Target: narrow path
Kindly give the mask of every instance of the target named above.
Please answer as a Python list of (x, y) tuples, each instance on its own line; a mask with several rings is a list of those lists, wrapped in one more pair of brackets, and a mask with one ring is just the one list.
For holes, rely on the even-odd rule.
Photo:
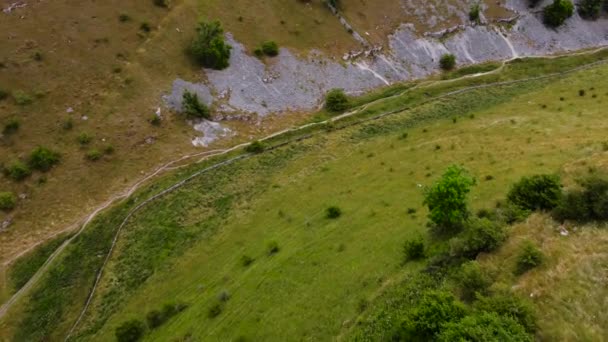
[[(247, 142), (225, 149), (221, 149), (186, 155), (163, 165), (125, 191), (109, 199), (84, 218), (82, 224), (76, 233), (62, 244), (46, 261), (30, 280), (5, 303), (0, 308), (0, 320), (4, 317), (10, 308), (37, 282), (52, 263), (69, 244), (80, 235), (92, 220), (101, 212), (117, 202), (130, 196), (146, 182), (165, 171), (174, 169), (201, 162), (210, 158), (226, 154), (251, 144)], [(110, 249), (97, 275), (96, 280), (89, 294), (86, 302), (77, 320), (66, 337), (66, 341), (75, 330), (88, 310), (106, 265), (109, 260), (121, 230), (135, 213), (151, 202), (181, 187), (194, 178), (213, 169), (251, 156), (251, 154), (243, 154), (203, 169), (191, 175), (157, 194), (150, 197), (131, 210), (127, 215), (117, 230)], [(602, 60), (577, 67), (566, 71), (523, 79), (485, 84), (463, 88), (434, 97), (412, 106), (408, 106), (384, 113), (346, 125), (340, 128), (348, 127), (375, 120), (423, 105), (436, 100), (462, 93), (478, 89), (519, 83), (549, 78), (564, 75), (605, 63), (608, 60)], [(422, 83), (395, 95), (370, 102), (350, 112), (320, 122), (310, 123), (294, 128), (285, 129), (271, 134), (259, 140), (265, 141), (286, 133), (299, 131), (310, 127), (324, 125), (355, 115), (375, 103), (402, 95), (416, 88), (427, 87), (441, 83), (452, 82), (463, 79), (482, 76), (498, 72), (512, 59), (502, 62), (501, 67), (488, 72), (465, 76), (450, 80), (441, 80)], [(537, 56), (533, 58), (546, 58), (550, 59), (565, 56), (591, 54), (606, 48), (602, 47), (594, 50), (556, 56)], [(290, 143), (308, 138), (314, 135), (325, 133), (320, 131), (282, 143), (269, 149), (275, 149)], [(25, 254), (44, 242), (43, 241), (5, 262), (3, 266), (7, 266), (19, 257)], [(198, 158), (196, 162), (177, 166), (173, 166), (192, 158)], [(66, 228), (62, 232), (69, 231), (79, 224)]]

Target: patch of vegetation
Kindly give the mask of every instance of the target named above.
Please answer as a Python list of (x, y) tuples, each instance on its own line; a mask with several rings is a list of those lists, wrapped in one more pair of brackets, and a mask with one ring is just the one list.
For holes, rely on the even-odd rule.
[(542, 264), (544, 257), (543, 252), (531, 242), (527, 241), (522, 244), (520, 251), (517, 257), (517, 262), (515, 272), (515, 274), (519, 275), (523, 274), (531, 269), (536, 267)]
[(4, 100), (8, 98), (10, 94), (9, 92), (3, 89), (0, 89), (0, 101)]
[(526, 341), (531, 342), (535, 339), (531, 337), (519, 323), (510, 317), (502, 316), (489, 312), (472, 313), (458, 322), (452, 321), (445, 324), (442, 330), (437, 336), (436, 341), (442, 342), (465, 341), (518, 341), (522, 342)]
[(154, 5), (159, 7), (166, 8), (169, 6), (169, 0), (153, 0)]
[(6, 122), (2, 133), (6, 135), (10, 135), (15, 133), (19, 130), (20, 126), (20, 123), (18, 119), (14, 118), (10, 119)]
[(241, 261), (242, 266), (247, 267), (252, 264), (255, 260), (255, 259), (247, 255), (243, 255), (241, 258), (240, 263)]
[(149, 329), (152, 330), (158, 328), (174, 316), (178, 314), (187, 308), (187, 305), (183, 304), (165, 304), (161, 310), (153, 310), (147, 313), (146, 317), (146, 321)]
[(196, 93), (185, 90), (182, 96), (182, 103), (183, 111), (189, 119), (210, 119), (211, 115), (209, 110), (207, 106), (199, 100), (198, 96)]
[(90, 150), (85, 154), (85, 158), (90, 161), (95, 161), (99, 160), (103, 157), (104, 153), (103, 153), (99, 150), (95, 148)]
[(559, 176), (555, 175), (536, 175), (529, 177), (524, 177), (512, 186), (507, 196), (507, 200), (511, 203), (527, 210), (550, 210), (554, 208), (559, 204), (561, 197), (561, 185)]
[(451, 54), (445, 54), (441, 56), (439, 63), (440, 68), (447, 71), (454, 69), (456, 65), (456, 59), (455, 55)]
[(230, 51), (231, 47), (224, 42), (223, 30), (219, 21), (210, 22), (200, 21), (196, 29), (196, 36), (192, 42), (189, 50), (193, 57), (201, 66), (219, 70), (224, 69), (229, 66)]
[(273, 41), (267, 41), (261, 44), (261, 50), (265, 56), (274, 57), (279, 54), (279, 48), (277, 43)]
[(7, 166), (6, 166), (4, 170), (4, 174), (11, 179), (15, 181), (21, 181), (25, 179), (31, 175), (31, 171), (29, 167), (23, 162), (18, 160), (13, 162)]
[(470, 262), (463, 263), (455, 276), (455, 281), (458, 287), (462, 299), (466, 301), (471, 301), (482, 295), (487, 295), (489, 291), (489, 287), (493, 282), (490, 276), (481, 267), (477, 261), (468, 261)]
[(586, 19), (593, 20), (599, 18), (604, 1), (600, 0), (581, 0), (577, 5), (580, 16)]
[(116, 340), (119, 342), (133, 342), (140, 341), (143, 337), (145, 333), (146, 329), (145, 325), (142, 321), (135, 319), (123, 323), (116, 329), (115, 334)]
[(460, 231), (469, 216), (469, 212), (466, 201), (466, 197), (475, 181), (464, 168), (454, 165), (446, 170), (439, 181), (425, 191), (423, 204), (429, 207), (429, 218), (435, 228), (435, 232), (440, 235), (446, 233), (454, 233)]
[(471, 7), (469, 11), (469, 20), (476, 23), (479, 23), (480, 19), (480, 12), (481, 8), (479, 3), (474, 3)]
[(553, 217), (560, 221), (570, 220), (582, 222), (595, 221), (604, 221), (608, 220), (608, 179), (594, 175), (586, 178), (580, 181), (581, 189), (572, 190), (567, 192), (561, 199), (558, 205), (553, 212)]
[(503, 290), (493, 294), (490, 296), (479, 296), (474, 304), (474, 308), (479, 311), (493, 312), (501, 316), (506, 316), (514, 319), (520, 323), (528, 333), (534, 333), (537, 328), (536, 320), (537, 320), (533, 305), (531, 302), (517, 296), (516, 294)]
[(442, 80), (454, 79), (469, 75), (471, 75), (488, 72), (494, 70), (498, 69), (500, 67), (500, 63), (492, 62), (486, 62), (488, 63), (477, 64), (463, 67), (450, 72), (446, 72), (442, 73), (441, 78)]
[(345, 111), (349, 106), (349, 101), (343, 89), (332, 89), (326, 94), (325, 99), (325, 109), (330, 112), (335, 113), (339, 113)]
[(554, 0), (552, 4), (545, 7), (543, 11), (543, 15), (544, 23), (551, 27), (557, 27), (562, 25), (567, 19), (573, 15), (574, 11), (574, 7), (573, 3), (569, 0)]
[(120, 22), (127, 22), (132, 20), (130, 16), (127, 14), (123, 14), (125, 13), (121, 14), (120, 13), (119, 18), (118, 16)]
[(81, 145), (88, 145), (92, 140), (92, 136), (89, 135), (89, 134), (82, 132), (84, 133), (79, 134), (77, 138), (78, 143)]
[(249, 153), (254, 153), (258, 154), (264, 152), (266, 148), (266, 145), (262, 142), (258, 140), (251, 142), (250, 144), (245, 147), (245, 151)]
[(17, 200), (15, 195), (11, 192), (0, 192), (0, 210), (7, 211), (9, 211), (15, 208)]
[(28, 165), (32, 168), (40, 171), (45, 172), (49, 171), (52, 167), (59, 163), (61, 157), (59, 153), (49, 149), (45, 147), (39, 146), (34, 149), (30, 154), (28, 160)]
[(33, 103), (34, 99), (32, 96), (20, 90), (16, 90), (12, 95), (14, 99), (16, 104), (20, 106), (24, 106)]
[(330, 219), (336, 219), (338, 218), (342, 215), (342, 211), (339, 207), (335, 206), (331, 206), (326, 209), (326, 217)]
[(266, 249), (267, 249), (267, 254), (269, 255), (273, 255), (279, 252), (280, 250), (280, 248), (277, 242), (276, 241), (273, 241), (269, 242)]
[(425, 247), (424, 242), (422, 238), (417, 238), (410, 240), (406, 241), (404, 245), (404, 251), (405, 261), (411, 261), (423, 259), (425, 256)]
[(507, 236), (505, 231), (501, 224), (484, 218), (480, 219), (472, 218), (466, 224), (462, 233), (450, 242), (450, 246), (451, 254), (455, 256), (461, 256), (466, 258), (473, 259), (480, 253), (485, 252), (490, 252), (496, 250), (505, 240)]

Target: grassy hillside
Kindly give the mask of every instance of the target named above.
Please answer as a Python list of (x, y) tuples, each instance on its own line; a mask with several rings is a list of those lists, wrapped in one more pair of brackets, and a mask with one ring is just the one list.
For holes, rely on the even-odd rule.
[[(402, 242), (413, 236), (425, 236), (426, 211), (422, 206), (422, 186), (431, 184), (449, 164), (462, 164), (479, 180), (471, 195), (472, 208), (487, 208), (503, 197), (510, 184), (526, 174), (557, 172), (567, 180), (581, 171), (570, 166), (581, 161), (599, 171), (606, 171), (604, 107), (608, 97), (606, 65), (562, 76), (474, 89), (450, 96), (450, 92), (469, 86), (565, 70), (602, 56), (520, 61), (483, 78), (424, 85), (396, 93), (390, 89), (367, 99), (376, 101), (364, 106), (358, 115), (319, 130), (309, 129), (313, 136), (258, 155), (252, 155), (204, 173), (136, 212), (122, 229), (117, 244), (87, 313), (73, 335), (84, 340), (112, 340), (117, 327), (131, 318), (144, 321), (149, 311), (162, 309), (165, 304), (184, 304), (188, 307), (145, 336), (150, 340), (228, 340), (242, 337), (252, 340), (327, 340), (338, 336), (348, 339), (360, 316), (365, 316), (381, 305), (383, 296), (422, 267), (415, 262), (402, 266)], [(2, 338), (20, 340), (63, 337), (77, 317), (113, 235), (129, 210), (142, 200), (194, 172), (214, 163), (214, 159), (168, 176), (97, 219), (67, 251), (62, 259), (1, 324)], [(591, 325), (587, 331), (602, 333), (605, 316), (589, 302), (571, 295), (589, 286), (574, 275), (569, 278), (551, 277), (553, 267), (538, 270), (538, 279), (549, 279), (565, 289), (554, 295), (532, 298), (540, 308), (557, 308), (565, 298), (578, 301), (577, 306), (602, 318), (585, 323)], [(556, 324), (580, 325), (583, 316), (565, 315), (556, 309), (540, 320), (540, 335), (566, 339), (568, 332)], [(506, 281), (523, 282), (522, 294), (545, 285), (530, 276)], [(360, 125), (337, 129), (358, 119), (393, 111), (392, 115)], [(602, 241), (605, 232), (571, 234), (582, 242)], [(333, 220), (325, 215), (330, 206), (339, 206), (343, 215)], [(514, 229), (530, 235), (529, 222)], [(549, 254), (550, 265), (560, 257), (562, 253)], [(590, 272), (600, 275), (601, 269), (590, 267)], [(559, 234), (547, 227), (546, 235)]]

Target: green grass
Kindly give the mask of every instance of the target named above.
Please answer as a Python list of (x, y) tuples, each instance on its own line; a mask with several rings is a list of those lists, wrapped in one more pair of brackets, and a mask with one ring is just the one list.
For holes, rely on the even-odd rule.
[[(603, 66), (571, 76), (484, 89), (428, 102), (429, 98), (484, 81), (517, 77), (533, 71), (523, 63), (490, 78), (459, 81), (422, 88), (373, 104), (357, 118), (369, 118), (388, 110), (396, 113), (363, 126), (349, 126), (357, 117), (335, 124), (330, 133), (313, 127), (268, 141), (270, 147), (292, 138), (312, 133), (312, 137), (221, 167), (191, 180), (187, 185), (141, 209), (125, 226), (92, 305), (78, 333), (81, 339), (112, 340), (115, 328), (131, 318), (145, 319), (145, 314), (169, 301), (186, 303), (190, 307), (146, 336), (151, 340), (167, 340), (188, 336), (202, 340), (228, 340), (241, 336), (254, 340), (312, 339), (325, 340), (332, 336), (347, 335), (361, 312), (361, 302), (370, 301), (420, 267), (415, 263), (402, 266), (402, 242), (425, 231), (426, 212), (422, 207), (422, 185), (428, 185), (451, 163), (463, 164), (480, 180), (470, 196), (474, 208), (487, 207), (505, 195), (507, 187), (524, 174), (558, 171), (567, 162), (600, 153), (606, 127), (603, 110), (608, 90), (603, 84), (608, 68)], [(60, 337), (75, 319), (114, 232), (127, 210), (148, 196), (205, 166), (209, 162), (176, 172), (134, 195), (132, 199), (100, 217), (69, 249), (30, 296), (28, 308), (20, 308), (0, 330), (17, 340)], [(225, 291), (231, 294), (216, 318), (208, 318), (209, 309), (219, 304), (218, 295)], [(579, 88), (594, 84), (598, 98), (575, 96)], [(333, 221), (324, 217), (328, 206), (339, 206), (343, 214)], [(274, 240), (280, 251), (269, 256), (267, 247)], [(243, 268), (242, 256), (250, 256), (256, 261)], [(421, 107), (400, 112), (401, 108), (424, 103)], [(407, 214), (408, 208), (417, 208), (417, 214)], [(405, 130), (409, 137), (400, 139)]]
[(453, 79), (465, 76), (470, 75), (487, 72), (494, 70), (500, 67), (501, 63), (495, 62), (488, 62), (486, 63), (478, 64), (464, 67), (450, 72), (446, 72), (441, 75), (441, 79), (447, 80), (448, 79)]

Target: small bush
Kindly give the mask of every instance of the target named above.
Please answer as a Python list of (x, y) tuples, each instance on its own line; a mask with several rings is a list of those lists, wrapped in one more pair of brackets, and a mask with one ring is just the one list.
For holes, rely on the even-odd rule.
[(103, 153), (97, 149), (91, 149), (85, 154), (85, 158), (90, 161), (96, 161), (102, 158), (103, 157)]
[(453, 256), (460, 256), (472, 259), (482, 252), (491, 252), (500, 246), (505, 240), (507, 236), (505, 231), (501, 224), (489, 220), (485, 218), (472, 218), (466, 224), (462, 233), (450, 242), (451, 252)]
[(528, 333), (533, 333), (537, 330), (536, 317), (533, 304), (511, 292), (501, 291), (489, 297), (479, 297), (475, 303), (474, 308), (479, 311), (484, 311), (497, 313), (498, 315), (510, 317), (519, 322), (525, 329)]
[(602, 7), (602, 0), (583, 0), (578, 3), (578, 11), (581, 17), (587, 19), (594, 20), (598, 18), (600, 14)]
[(585, 96), (586, 92), (584, 89), (580, 89), (578, 93), (580, 97), (581, 97)]
[(273, 255), (279, 252), (280, 250), (278, 243), (276, 241), (272, 241), (268, 243), (267, 247), (267, 251), (268, 255)]
[(149, 312), (148, 312), (146, 316), (147, 326), (148, 324), (149, 329), (154, 329), (160, 326), (164, 323), (164, 318), (160, 310), (153, 310)]
[(151, 25), (147, 22), (142, 22), (140, 25), (140, 30), (146, 33), (149, 33), (152, 29)]
[(261, 47), (256, 47), (258, 48), (255, 48), (253, 52), (256, 57), (261, 58), (264, 56), (264, 53)]
[(9, 211), (15, 208), (17, 199), (16, 199), (15, 195), (11, 192), (0, 192), (0, 210), (7, 211)]
[(67, 131), (72, 130), (73, 128), (73, 122), (71, 118), (67, 118), (62, 125), (62, 128)]
[(608, 179), (597, 176), (591, 176), (580, 181), (582, 189), (569, 191), (563, 197), (559, 204), (555, 209), (553, 213), (554, 218), (561, 221), (568, 220), (572, 220), (582, 222), (593, 220), (604, 221), (608, 220)]
[(483, 312), (478, 312), (465, 317), (459, 321), (447, 322), (435, 340), (441, 342), (468, 341), (506, 341), (533, 342), (534, 338), (525, 331), (524, 327), (520, 325), (517, 321), (509, 317), (501, 316), (495, 313)]
[(118, 18), (120, 22), (126, 22), (131, 21), (131, 19), (129, 15), (125, 14), (120, 14)]
[(116, 329), (115, 334), (116, 338), (118, 342), (133, 342), (141, 340), (144, 335), (145, 331), (145, 324), (139, 320), (136, 319), (125, 322)]
[(21, 181), (25, 179), (31, 175), (31, 171), (29, 167), (24, 163), (20, 161), (15, 161), (5, 168), (4, 172), (6, 176), (13, 180), (17, 181)]
[(224, 42), (223, 30), (219, 21), (209, 22), (201, 21), (196, 29), (196, 36), (190, 45), (189, 52), (200, 65), (207, 68), (218, 69), (218, 70), (223, 69), (229, 66), (229, 62), (231, 47)]
[(224, 290), (220, 292), (217, 297), (220, 302), (227, 302), (230, 298), (230, 293), (228, 291)]
[(265, 144), (260, 141), (256, 140), (246, 146), (245, 151), (249, 153), (262, 153), (266, 148)]
[(183, 111), (188, 118), (195, 119), (210, 119), (210, 112), (208, 108), (205, 104), (200, 102), (197, 93), (192, 93), (187, 90), (185, 90), (182, 96), (183, 104), (182, 102)]
[(573, 15), (574, 11), (574, 7), (573, 3), (569, 0), (554, 0), (552, 4), (545, 7), (543, 11), (543, 18), (546, 25), (553, 27), (557, 27), (563, 24), (565, 20)]
[(16, 104), (22, 106), (28, 105), (32, 103), (33, 103), (33, 97), (26, 93), (22, 91), (15, 91), (12, 95), (14, 99)]
[(349, 104), (348, 98), (342, 89), (332, 89), (326, 94), (325, 101), (325, 107), (327, 111), (335, 113), (342, 112), (348, 108)]
[(77, 140), (80, 145), (87, 145), (92, 141), (92, 137), (88, 134), (86, 133), (82, 133), (78, 135)]
[(0, 90), (0, 101), (7, 99), (9, 96), (10, 95), (8, 91), (1, 89)]
[(455, 281), (459, 288), (463, 300), (470, 301), (476, 298), (477, 294), (487, 294), (489, 288), (492, 283), (491, 277), (485, 272), (481, 268), (477, 261), (470, 261), (461, 265), (459, 270), (455, 276)]
[(19, 130), (20, 126), (20, 121), (15, 118), (11, 119), (9, 119), (6, 123), (3, 130), (3, 134), (8, 135), (13, 134)]
[(470, 21), (472, 21), (478, 23), (480, 19), (480, 4), (478, 3), (476, 3), (472, 5), (469, 12), (469, 17)]
[(249, 256), (245, 255), (243, 255), (240, 261), (242, 266), (246, 267), (252, 264), (255, 260), (255, 259)]
[(279, 50), (278, 45), (276, 42), (272, 41), (265, 41), (261, 46), (262, 52), (267, 56), (273, 57), (278, 55), (279, 54)]
[(220, 315), (222, 311), (222, 308), (220, 304), (215, 304), (211, 306), (208, 311), (208, 317), (210, 318), (214, 318)]
[(441, 69), (448, 71), (454, 69), (454, 68), (456, 64), (456, 59), (455, 55), (451, 54), (445, 54), (441, 56), (439, 63)]
[(149, 122), (154, 126), (160, 126), (161, 124), (161, 118), (157, 115), (153, 114), (150, 118)]
[(495, 209), (493, 219), (506, 224), (510, 225), (515, 223), (522, 222), (530, 215), (531, 211), (520, 207), (511, 203), (507, 203)]
[(183, 304), (165, 304), (161, 310), (153, 310), (149, 312), (146, 316), (147, 325), (151, 330), (156, 328), (160, 326), (170, 319), (170, 318), (179, 313), (187, 308), (187, 305)]
[(557, 206), (561, 198), (561, 189), (560, 178), (556, 175), (535, 175), (530, 177), (524, 177), (512, 186), (507, 196), (507, 200), (511, 203), (527, 210), (550, 210)]
[(110, 145), (106, 145), (103, 149), (103, 153), (106, 155), (110, 155), (114, 153), (115, 151), (115, 150), (114, 146)]
[(48, 171), (55, 165), (59, 163), (60, 159), (60, 154), (47, 148), (39, 146), (33, 150), (30, 154), (28, 161), (29, 166), (34, 169), (44, 172)]
[(167, 8), (169, 4), (169, 0), (153, 0), (154, 5), (160, 7)]
[(544, 257), (541, 251), (532, 242), (526, 241), (521, 247), (520, 253), (518, 254), (517, 259), (515, 274), (520, 275), (526, 272), (531, 269), (536, 267), (542, 264)]
[(419, 260), (425, 257), (425, 248), (424, 241), (420, 238), (410, 240), (406, 241), (404, 245), (404, 251), (405, 261)]
[(342, 212), (340, 208), (336, 206), (331, 206), (326, 209), (326, 218), (330, 219), (334, 219), (339, 218), (342, 214)]

